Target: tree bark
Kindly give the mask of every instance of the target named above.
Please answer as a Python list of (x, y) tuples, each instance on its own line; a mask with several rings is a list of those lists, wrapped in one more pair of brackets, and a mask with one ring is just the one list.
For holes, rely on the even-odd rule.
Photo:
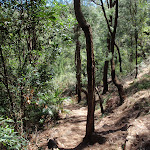
[(136, 50), (136, 69), (135, 80), (137, 78), (138, 72), (138, 60), (137, 62), (138, 56), (138, 51), (137, 53), (138, 49), (137, 48), (138, 44), (137, 46), (138, 42), (137, 44), (138, 40), (138, 32), (139, 31), (135, 30), (135, 36)]
[(110, 50), (112, 54), (111, 65), (111, 72), (112, 80), (115, 86), (117, 87), (120, 98), (120, 106), (124, 101), (125, 97), (125, 93), (123, 87), (123, 86), (117, 78), (115, 72), (114, 54), (114, 50), (115, 40), (116, 33), (118, 20), (118, 0), (115, 1), (115, 3), (112, 3), (112, 0), (108, 1), (111, 3), (109, 3), (110, 7), (111, 8), (115, 6), (116, 6), (115, 11), (114, 23), (113, 27), (113, 31), (111, 31), (112, 21), (112, 16), (108, 16), (110, 17), (110, 25), (106, 15), (104, 6), (103, 5), (103, 1), (101, 0), (101, 4), (105, 19), (106, 20), (108, 29), (110, 33)]
[(114, 52), (115, 38), (118, 20), (118, 0), (116, 0), (116, 4), (115, 15), (114, 25), (114, 29), (113, 33), (111, 37), (111, 50), (112, 54), (111, 65), (111, 72), (112, 80), (116, 87), (117, 87), (120, 98), (120, 105), (124, 102), (125, 98), (125, 93), (123, 87), (123, 86), (119, 80), (118, 80), (116, 75), (115, 73), (115, 69), (114, 56)]
[(104, 67), (103, 78), (103, 85), (104, 89), (103, 87), (103, 93), (101, 94), (106, 94), (106, 93), (108, 90), (108, 77), (107, 79), (108, 69), (109, 61), (105, 61)]
[(90, 141), (92, 136), (92, 134), (94, 131), (94, 120), (95, 102), (95, 68), (94, 55), (93, 42), (92, 31), (90, 26), (86, 21), (82, 13), (80, 4), (80, 0), (74, 0), (74, 7), (76, 18), (80, 26), (84, 32), (86, 38), (86, 42), (87, 60), (87, 66), (88, 84), (88, 106), (87, 119), (86, 130), (86, 134), (84, 140), (86, 141)]
[[(108, 90), (108, 77), (107, 79), (108, 73), (108, 68), (109, 62), (110, 61), (106, 60), (104, 66), (103, 79), (103, 88), (104, 86), (103, 93), (101, 94), (105, 94)], [(108, 51), (107, 53), (106, 51), (106, 56), (108, 56), (108, 52), (111, 52), (110, 51), (110, 36), (108, 33), (107, 38), (107, 47)], [(108, 7), (109, 7), (109, 6), (108, 5)]]
[(117, 78), (115, 73), (115, 69), (114, 56), (113, 57), (111, 60), (111, 72), (112, 80), (115, 86), (117, 87), (120, 99), (120, 105), (124, 102), (125, 98), (125, 93), (123, 87), (123, 86), (119, 80)]
[(116, 48), (118, 52), (119, 58), (120, 68), (120, 72), (122, 72), (122, 61), (120, 51), (118, 45), (115, 43)]
[(79, 28), (80, 28), (78, 24), (76, 28), (75, 26), (75, 31), (76, 45), (75, 59), (76, 63), (75, 61), (76, 67), (76, 76), (77, 82), (76, 91), (78, 95), (78, 103), (80, 103), (81, 99), (81, 64), (80, 49), (79, 34)]

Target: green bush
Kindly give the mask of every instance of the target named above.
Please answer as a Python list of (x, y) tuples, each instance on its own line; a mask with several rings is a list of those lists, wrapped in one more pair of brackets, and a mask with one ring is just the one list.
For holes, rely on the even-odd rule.
[(5, 149), (10, 150), (8, 149), (18, 150), (23, 149), (25, 150), (27, 145), (27, 141), (16, 132), (15, 132), (14, 128), (11, 124), (15, 123), (14, 122), (13, 120), (8, 118), (6, 119), (5, 119), (2, 117), (0, 117), (0, 149)]

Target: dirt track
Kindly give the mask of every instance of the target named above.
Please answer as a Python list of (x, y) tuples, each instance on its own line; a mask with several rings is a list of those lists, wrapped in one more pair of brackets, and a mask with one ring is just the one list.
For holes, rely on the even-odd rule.
[[(55, 137), (59, 147), (65, 149), (77, 149), (82, 150), (80, 149), (91, 150), (124, 150), (122, 149), (130, 150), (134, 150), (141, 149), (145, 147), (145, 150), (149, 150), (150, 144), (150, 106), (149, 108), (150, 100), (150, 89), (144, 89), (140, 90), (133, 86), (133, 79), (128, 79), (124, 85), (127, 90), (127, 97), (123, 105), (115, 109), (108, 115), (102, 118), (101, 117), (100, 110), (98, 109), (95, 114), (95, 133), (93, 136), (93, 141), (92, 145), (88, 144), (82, 143), (83, 138), (85, 134), (86, 122), (87, 108), (81, 106), (77, 104), (73, 104), (65, 105), (64, 108), (70, 113), (66, 114), (61, 114), (61, 118), (58, 122), (57, 126), (52, 128), (48, 128), (44, 131), (38, 131), (37, 135), (33, 135), (29, 145), (29, 150), (38, 150), (38, 147), (47, 150), (47, 138), (51, 138), (54, 139)], [(150, 64), (147, 68), (147, 65), (139, 75), (139, 77), (135, 82), (142, 85), (142, 81), (147, 80), (145, 81), (150, 83), (150, 78), (145, 78), (145, 75), (150, 76)], [(114, 100), (116, 96), (114, 93), (110, 99)]]

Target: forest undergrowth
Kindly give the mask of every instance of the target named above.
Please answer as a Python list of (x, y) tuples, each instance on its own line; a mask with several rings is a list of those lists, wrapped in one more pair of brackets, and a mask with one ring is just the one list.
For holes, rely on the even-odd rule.
[[(106, 114), (102, 115), (99, 107), (98, 97), (96, 94), (96, 99), (95, 124), (95, 132), (93, 135), (91, 143), (84, 143), (83, 139), (85, 135), (86, 124), (87, 106), (83, 105), (84, 101), (84, 93), (82, 96), (82, 100), (81, 104), (77, 104), (76, 96), (73, 96), (71, 102), (70, 99), (64, 101), (63, 110), (60, 114), (60, 118), (53, 127), (48, 123), (45, 124), (45, 129), (43, 130), (37, 131), (31, 134), (31, 138), (28, 147), (29, 150), (39, 150), (41, 149), (46, 150), (48, 149), (47, 145), (48, 141), (47, 139), (55, 139), (59, 148), (56, 149), (72, 150), (70, 149), (79, 150), (135, 150), (149, 150), (150, 146), (150, 83), (150, 59), (148, 59), (144, 63), (139, 64), (139, 71), (138, 78), (134, 80), (134, 76), (127, 77), (123, 80), (126, 93), (126, 100), (121, 106), (117, 107), (117, 103), (119, 100), (117, 92), (113, 85), (109, 84), (109, 90), (106, 94), (102, 96), (104, 103), (105, 113)], [(102, 88), (99, 88), (100, 92), (102, 91)]]

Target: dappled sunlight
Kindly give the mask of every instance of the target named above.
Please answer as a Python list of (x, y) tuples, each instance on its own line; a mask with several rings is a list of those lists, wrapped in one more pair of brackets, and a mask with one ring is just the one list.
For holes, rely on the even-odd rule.
[(55, 0), (0, 0), (0, 150), (46, 150), (50, 149), (57, 150), (149, 150), (150, 144), (150, 44), (150, 0), (95, 0), (87, 1), (75, 0), (71, 1)]

